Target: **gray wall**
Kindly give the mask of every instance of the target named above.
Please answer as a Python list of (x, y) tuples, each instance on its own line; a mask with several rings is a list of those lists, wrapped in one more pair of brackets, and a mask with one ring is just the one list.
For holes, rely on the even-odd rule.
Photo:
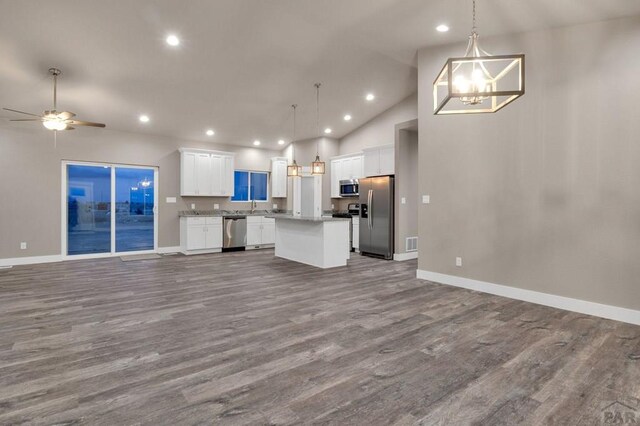
[(417, 97), (416, 92), (397, 104), (378, 115), (360, 127), (340, 139), (339, 155), (344, 155), (354, 153), (368, 147), (395, 144), (395, 125), (404, 122), (418, 118)]
[[(638, 137), (640, 74), (640, 17), (577, 26), (483, 40), (484, 49), (494, 53), (522, 52), (526, 54), (526, 95), (498, 113), (473, 116), (433, 116), (431, 84), (448, 56), (458, 56), (464, 52), (464, 44), (419, 51), (419, 95), (420, 193), (431, 195), (431, 205), (420, 204), (419, 241), (419, 269), (640, 310), (640, 180), (640, 141)], [(463, 256), (463, 268), (454, 267), (455, 256)]]
[[(182, 199), (179, 195), (180, 181), (179, 175), (180, 165), (178, 148), (185, 147), (231, 151), (236, 153), (236, 169), (270, 171), (270, 158), (282, 154), (276, 151), (198, 142), (180, 141), (171, 138), (121, 132), (105, 129), (84, 128), (59, 134), (57, 148), (53, 147), (53, 134), (39, 126), (26, 124), (9, 124), (5, 121), (0, 121), (0, 194), (2, 198), (0, 205), (0, 258), (52, 255), (60, 254), (61, 240), (61, 160), (123, 163), (159, 167), (159, 247), (179, 246), (179, 228), (178, 211), (189, 208), (190, 202), (195, 202), (198, 209), (212, 209), (214, 203), (219, 203), (222, 209), (249, 209), (250, 203), (232, 203), (228, 198), (200, 197), (190, 197)], [(178, 197), (178, 203), (168, 205), (165, 201), (166, 197)], [(20, 250), (19, 246), (22, 241), (28, 242), (28, 250)], [(258, 208), (271, 208), (271, 202), (260, 204)], [(283, 208), (285, 200), (276, 200)]]
[[(406, 238), (418, 236), (418, 201), (419, 197), (418, 186), (418, 131), (398, 128), (403, 125), (397, 125), (397, 131), (395, 151), (396, 159), (395, 190), (395, 253), (406, 253)], [(413, 120), (406, 124), (413, 128), (417, 125), (417, 120)], [(401, 203), (403, 197), (406, 204)]]

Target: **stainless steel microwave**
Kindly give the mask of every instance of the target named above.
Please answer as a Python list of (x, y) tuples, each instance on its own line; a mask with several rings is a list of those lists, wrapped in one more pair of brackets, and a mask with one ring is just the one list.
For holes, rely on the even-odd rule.
[(353, 179), (351, 180), (343, 180), (339, 181), (340, 193), (340, 197), (359, 197), (359, 184), (358, 179)]

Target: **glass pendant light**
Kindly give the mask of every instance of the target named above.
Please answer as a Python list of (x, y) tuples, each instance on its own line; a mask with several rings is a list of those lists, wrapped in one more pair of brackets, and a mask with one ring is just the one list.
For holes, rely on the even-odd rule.
[(322, 83), (315, 83), (316, 93), (317, 118), (317, 126), (318, 138), (316, 142), (316, 157), (311, 166), (312, 175), (321, 175), (325, 174), (325, 162), (320, 161), (319, 150), (319, 143), (321, 135), (320, 131), (319, 116), (319, 90)]
[(295, 149), (296, 127), (296, 112), (297, 104), (292, 104), (293, 112), (293, 137), (291, 146), (292, 148), (292, 164), (287, 166), (287, 177), (297, 177), (301, 176), (302, 172), (302, 167), (297, 164), (295, 158)]
[(524, 70), (525, 54), (492, 55), (480, 48), (478, 41), (479, 36), (476, 30), (476, 1), (473, 0), (473, 25), (466, 52), (463, 57), (449, 58), (433, 84), (434, 115), (455, 114), (484, 113), (496, 112), (523, 95), (525, 90)]

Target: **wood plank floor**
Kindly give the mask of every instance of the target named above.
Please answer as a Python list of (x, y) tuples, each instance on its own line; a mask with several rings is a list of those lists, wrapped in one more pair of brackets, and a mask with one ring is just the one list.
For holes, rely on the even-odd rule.
[(0, 424), (96, 424), (113, 425), (146, 424), (332, 424), (336, 425), (531, 424), (601, 424), (605, 406), (616, 400), (635, 409), (640, 422), (640, 327), (422, 281), (415, 279), (416, 261), (394, 262), (354, 256), (347, 267), (325, 271), (275, 258), (271, 250), (184, 257), (177, 255), (154, 260), (123, 262), (118, 258), (17, 267), (0, 272)]

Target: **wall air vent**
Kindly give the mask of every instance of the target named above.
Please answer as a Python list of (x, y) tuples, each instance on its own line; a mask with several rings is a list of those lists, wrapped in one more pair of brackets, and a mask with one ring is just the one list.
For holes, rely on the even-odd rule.
[(405, 250), (406, 252), (410, 252), (417, 251), (418, 249), (418, 237), (407, 237), (406, 240), (406, 246)]

